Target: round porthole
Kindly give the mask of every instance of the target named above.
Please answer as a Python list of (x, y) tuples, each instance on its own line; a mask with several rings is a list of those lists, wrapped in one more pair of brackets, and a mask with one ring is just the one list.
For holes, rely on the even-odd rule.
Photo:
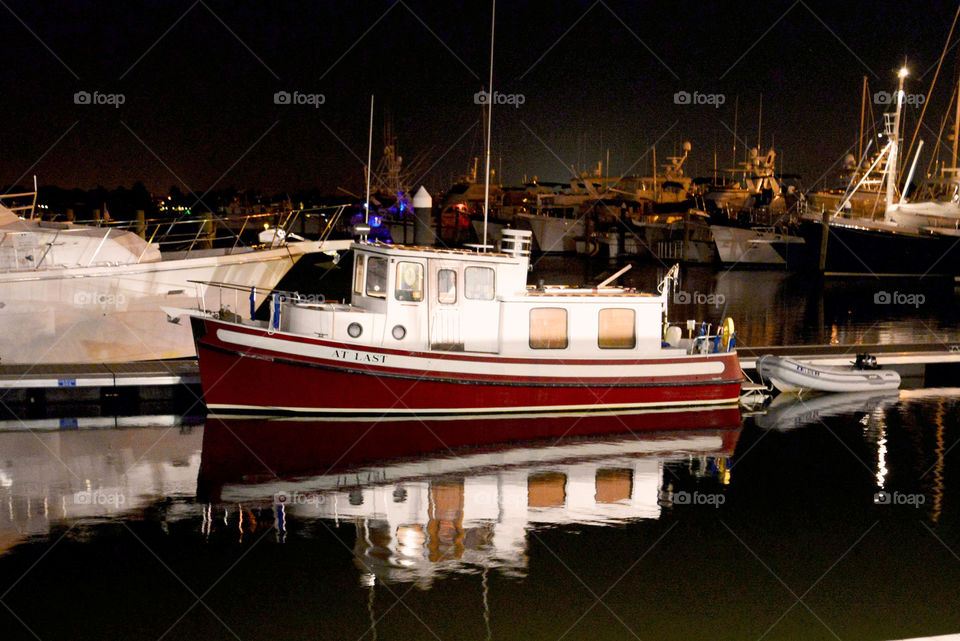
[(361, 324), (354, 322), (348, 325), (347, 330), (348, 335), (353, 338), (357, 338), (361, 335), (363, 330)]
[(396, 325), (392, 330), (392, 334), (395, 340), (401, 340), (405, 337), (406, 333), (406, 329), (400, 325)]

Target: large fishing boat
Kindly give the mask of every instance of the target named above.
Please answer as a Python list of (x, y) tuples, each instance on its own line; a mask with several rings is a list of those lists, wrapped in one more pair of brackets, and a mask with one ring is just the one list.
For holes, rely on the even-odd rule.
[(669, 270), (655, 295), (609, 285), (610, 279), (594, 288), (527, 287), (530, 231), (504, 230), (499, 253), (362, 243), (354, 244), (354, 272), (351, 303), (311, 302), (274, 296), (269, 320), (249, 320), (237, 314), (249, 288), (214, 284), (234, 306), (191, 315), (206, 406), (215, 414), (463, 415), (723, 405), (738, 401), (742, 373), (734, 346), (732, 321), (726, 321), (720, 334), (682, 337), (681, 327), (667, 327), (667, 306), (678, 268)]

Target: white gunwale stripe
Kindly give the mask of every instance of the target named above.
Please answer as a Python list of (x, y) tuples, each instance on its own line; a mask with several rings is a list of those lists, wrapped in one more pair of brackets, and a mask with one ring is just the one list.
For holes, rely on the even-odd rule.
[(376, 408), (372, 407), (358, 408), (314, 408), (235, 404), (209, 404), (207, 408), (215, 414), (215, 410), (240, 410), (249, 411), (256, 410), (259, 414), (272, 411), (281, 412), (321, 414), (425, 415), (462, 414), (466, 413), (496, 415), (514, 413), (525, 414), (543, 412), (570, 412), (595, 410), (599, 412), (607, 410), (651, 408), (676, 408), (704, 406), (730, 405), (736, 403), (736, 397), (702, 400), (636, 403), (556, 405), (550, 406), (498, 406), (465, 408)]
[[(250, 334), (226, 329), (217, 329), (215, 336), (224, 343), (265, 350), (282, 355), (295, 355), (322, 360), (334, 365), (355, 364), (363, 365), (369, 374), (378, 369), (401, 369), (437, 373), (505, 376), (515, 378), (539, 377), (560, 379), (619, 378), (642, 378), (722, 375), (726, 365), (720, 360), (665, 363), (605, 365), (542, 363), (512, 363), (491, 361), (471, 361), (387, 354), (370, 347), (359, 347), (344, 349), (280, 338)], [(339, 357), (337, 353), (345, 353), (347, 358)]]

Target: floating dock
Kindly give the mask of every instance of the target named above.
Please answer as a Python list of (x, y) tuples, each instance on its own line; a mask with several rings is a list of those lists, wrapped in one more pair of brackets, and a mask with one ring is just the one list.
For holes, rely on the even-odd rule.
[(868, 353), (876, 356), (879, 365), (895, 367), (900, 366), (952, 363), (960, 363), (960, 345), (921, 343), (906, 344), (812, 345), (750, 347), (738, 346), (737, 350), (740, 358), (741, 367), (746, 370), (753, 370), (759, 357), (766, 354), (798, 360), (813, 361), (822, 365), (844, 365), (852, 363), (858, 353)]
[(76, 415), (76, 406), (83, 405), (110, 413), (126, 408), (141, 413), (165, 412), (173, 410), (193, 413), (204, 412), (198, 367), (195, 358), (111, 364), (0, 365), (0, 414), (8, 414), (16, 418), (57, 415), (59, 406), (72, 415)]
[(7, 365), (0, 366), (0, 390), (13, 390), (51, 388), (101, 388), (137, 386), (144, 387), (179, 385), (199, 385), (200, 381), (196, 359), (177, 359), (113, 364)]

